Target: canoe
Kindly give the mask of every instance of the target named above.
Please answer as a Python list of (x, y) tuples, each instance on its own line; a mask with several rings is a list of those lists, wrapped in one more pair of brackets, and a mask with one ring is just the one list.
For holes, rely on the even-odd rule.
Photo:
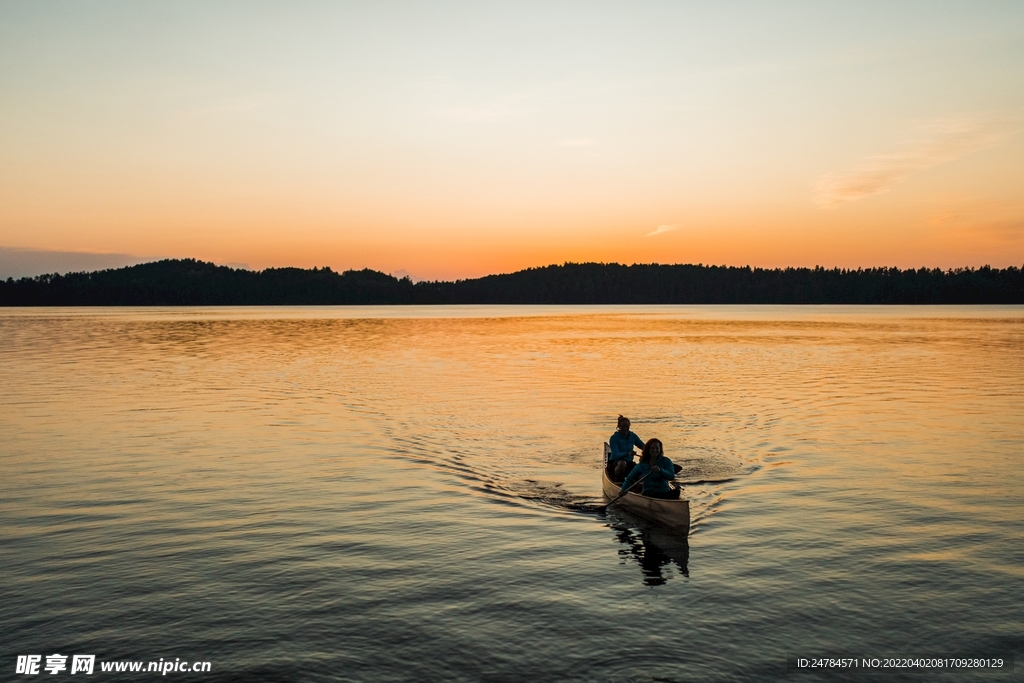
[[(615, 503), (632, 514), (684, 535), (688, 535), (690, 518), (689, 501), (685, 499), (670, 500), (647, 497), (630, 491)], [(610, 480), (604, 467), (602, 467), (602, 481), (604, 497), (610, 501), (620, 494), (621, 486)]]

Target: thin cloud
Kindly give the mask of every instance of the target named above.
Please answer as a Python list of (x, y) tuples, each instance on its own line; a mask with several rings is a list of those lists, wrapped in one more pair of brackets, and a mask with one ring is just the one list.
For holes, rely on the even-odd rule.
[(413, 283), (422, 282), (424, 278), (420, 278), (414, 275), (406, 269), (399, 269), (392, 272), (391, 271), (391, 275), (396, 278), (400, 279), (408, 277)]
[(1024, 203), (1010, 203), (984, 202), (952, 208), (944, 212), (937, 213), (928, 219), (927, 224), (937, 234), (954, 234), (970, 236), (971, 244), (1000, 242), (1017, 243), (1024, 241)]
[(100, 253), (80, 251), (60, 251), (0, 246), (0, 279), (28, 277), (33, 277), (41, 274), (92, 271), (114, 268), (119, 268), (158, 259), (154, 257), (145, 257), (116, 253)]
[(654, 236), (674, 231), (678, 229), (678, 227), (673, 225), (659, 225), (653, 232), (647, 233), (646, 237)]
[(986, 117), (963, 116), (935, 120), (921, 127), (917, 135), (901, 144), (896, 151), (867, 157), (846, 171), (825, 174), (818, 182), (815, 203), (822, 209), (885, 192), (918, 172), (968, 155), (1001, 142), (1011, 132), (1006, 124)]
[(463, 122), (488, 122), (529, 117), (535, 115), (544, 102), (545, 88), (536, 88), (519, 91), (503, 92), (501, 96), (489, 96), (470, 86), (455, 79), (449, 73), (440, 73), (418, 82), (419, 97), (424, 101), (429, 103), (423, 111), (424, 115), (435, 118)]
[(274, 94), (265, 93), (248, 96), (220, 98), (202, 107), (189, 109), (181, 113), (183, 117), (190, 118), (198, 118), (223, 115), (241, 114), (263, 109), (272, 104), (277, 98)]
[(508, 106), (501, 104), (494, 105), (453, 107), (436, 113), (439, 117), (452, 120), (466, 122), (475, 122), (497, 120), (511, 118), (519, 118), (531, 115), (533, 110), (523, 107)]

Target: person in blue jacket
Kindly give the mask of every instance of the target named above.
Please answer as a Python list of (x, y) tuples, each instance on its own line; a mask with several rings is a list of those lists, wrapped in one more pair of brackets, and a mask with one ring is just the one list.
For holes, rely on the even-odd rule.
[(644, 449), (644, 443), (637, 435), (630, 431), (630, 420), (622, 415), (618, 415), (617, 430), (609, 439), (610, 452), (608, 457), (607, 470), (609, 478), (613, 481), (622, 481), (634, 467), (633, 459), (634, 455), (633, 446)]
[(637, 482), (642, 479), (642, 495), (651, 497), (669, 499), (676, 499), (680, 497), (680, 489), (671, 487), (669, 482), (675, 478), (676, 469), (671, 460), (663, 455), (663, 445), (660, 440), (653, 438), (646, 443), (638, 463), (626, 477), (621, 487), (621, 491), (625, 492)]

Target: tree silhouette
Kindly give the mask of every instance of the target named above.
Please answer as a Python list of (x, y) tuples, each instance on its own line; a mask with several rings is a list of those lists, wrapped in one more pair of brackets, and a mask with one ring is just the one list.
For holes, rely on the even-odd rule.
[(901, 269), (895, 268), (844, 269), (804, 268), (766, 269), (746, 267), (691, 265), (569, 263), (451, 282), (413, 282), (368, 269), (336, 272), (328, 268), (271, 268), (261, 271), (234, 269), (191, 259), (159, 261), (116, 269), (0, 281), (0, 306), (155, 305), (542, 304), (1024, 304), (1024, 271), (1018, 268)]

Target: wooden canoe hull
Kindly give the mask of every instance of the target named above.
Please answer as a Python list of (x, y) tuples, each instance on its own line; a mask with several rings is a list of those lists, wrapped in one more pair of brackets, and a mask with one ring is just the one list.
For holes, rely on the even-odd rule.
[[(684, 499), (670, 500), (646, 497), (635, 493), (629, 492), (615, 503), (634, 515), (650, 521), (684, 535), (688, 535), (690, 519), (689, 501)], [(616, 484), (608, 478), (606, 471), (602, 467), (602, 474), (603, 492), (606, 499), (611, 500), (620, 494), (621, 490), (620, 485)]]

